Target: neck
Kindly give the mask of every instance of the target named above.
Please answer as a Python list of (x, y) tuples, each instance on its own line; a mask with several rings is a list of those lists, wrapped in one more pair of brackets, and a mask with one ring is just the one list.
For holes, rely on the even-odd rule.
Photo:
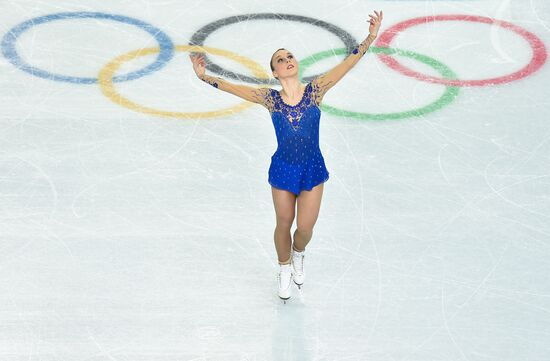
[(301, 96), (302, 92), (302, 86), (297, 77), (293, 77), (291, 78), (279, 79), (283, 89), (283, 91), (286, 97), (290, 99), (295, 99)]

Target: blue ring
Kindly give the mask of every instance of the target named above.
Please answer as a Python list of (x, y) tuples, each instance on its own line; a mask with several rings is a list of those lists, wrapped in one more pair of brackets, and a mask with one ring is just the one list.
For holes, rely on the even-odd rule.
[(75, 18), (79, 19), (84, 18), (106, 19), (124, 23), (136, 26), (152, 35), (156, 40), (160, 46), (160, 50), (155, 62), (142, 69), (123, 75), (113, 77), (113, 81), (119, 82), (136, 79), (142, 77), (162, 68), (174, 56), (174, 45), (169, 36), (157, 28), (145, 22), (129, 17), (98, 12), (62, 12), (39, 17), (28, 20), (20, 24), (9, 30), (2, 40), (1, 46), (4, 57), (14, 65), (24, 71), (36, 76), (48, 79), (79, 84), (90, 84), (99, 82), (97, 78), (78, 77), (55, 74), (29, 65), (18, 55), (16, 48), (16, 43), (19, 36), (24, 32), (34, 26), (56, 20), (70, 19)]

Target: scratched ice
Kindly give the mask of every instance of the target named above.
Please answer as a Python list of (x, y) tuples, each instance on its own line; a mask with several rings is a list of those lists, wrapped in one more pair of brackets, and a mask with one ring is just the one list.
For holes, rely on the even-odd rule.
[[(331, 360), (406, 361), (451, 360), (486, 361), (547, 360), (550, 350), (550, 131), (549, 68), (547, 63), (528, 76), (491, 86), (463, 87), (443, 107), (424, 109), (444, 95), (447, 86), (418, 80), (390, 68), (375, 54), (369, 53), (324, 97), (324, 105), (356, 113), (383, 114), (425, 110), (397, 119), (364, 119), (323, 111), (319, 143), (332, 178), (325, 185), (321, 209), (306, 256), (307, 280), (284, 306), (276, 295), (277, 262), (273, 241), (275, 214), (266, 173), (277, 144), (269, 113), (262, 107), (234, 108), (241, 100), (197, 80), (186, 52), (178, 50), (160, 68), (133, 80), (103, 86), (43, 78), (36, 70), (79, 78), (96, 78), (116, 65), (115, 76), (142, 71), (157, 58), (157, 31), (114, 19), (83, 17), (33, 23), (13, 40), (14, 51), (0, 55), (0, 361), (207, 360)], [(219, 19), (244, 14), (240, 22), (224, 24), (206, 37), (205, 45), (241, 55), (267, 72), (271, 53), (283, 46), (300, 58), (345, 47), (338, 35), (311, 23), (279, 19), (258, 19), (246, 14), (271, 13), (300, 15), (334, 24), (360, 42), (368, 35), (367, 15), (375, 9), (384, 9), (382, 31), (411, 18), (448, 14), (464, 14), (506, 21), (535, 35), (548, 48), (550, 41), (550, 7), (547, 1), (287, 1), (53, 1), (7, 0), (0, 1), (0, 36), (5, 39), (11, 28), (31, 19), (64, 12), (97, 12), (136, 19), (162, 31), (174, 45), (186, 45), (196, 30)], [(418, 55), (393, 54), (393, 59), (421, 74), (440, 77), (436, 62), (448, 68), (461, 80), (496, 78), (517, 72), (532, 61), (535, 55), (527, 39), (502, 26), (470, 21), (432, 21), (412, 26), (395, 35), (390, 47)], [(257, 76), (245, 64), (217, 54), (210, 59), (228, 72)], [(343, 60), (343, 54), (323, 58), (307, 68), (303, 76), (323, 73)], [(161, 117), (161, 112), (205, 112), (233, 109), (217, 117)], [(116, 57), (138, 50), (121, 63), (111, 63)], [(24, 71), (22, 61), (35, 71)]]

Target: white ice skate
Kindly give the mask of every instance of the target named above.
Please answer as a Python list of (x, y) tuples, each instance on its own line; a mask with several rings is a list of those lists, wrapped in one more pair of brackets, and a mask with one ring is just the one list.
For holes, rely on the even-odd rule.
[(278, 275), (278, 295), (286, 304), (286, 300), (290, 299), (291, 294), (292, 272), (292, 268), (291, 264), (280, 265), (280, 271)]
[(292, 265), (293, 279), (295, 284), (301, 289), (301, 287), (304, 282), (305, 277), (304, 260), (305, 254), (305, 250), (300, 252), (293, 249), (292, 260)]

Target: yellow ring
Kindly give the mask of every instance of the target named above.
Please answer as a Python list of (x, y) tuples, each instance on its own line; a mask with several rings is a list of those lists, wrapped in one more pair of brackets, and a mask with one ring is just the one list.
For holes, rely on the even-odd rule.
[[(226, 108), (220, 110), (204, 112), (187, 112), (165, 111), (140, 105), (120, 95), (115, 88), (113, 82), (113, 76), (122, 64), (140, 57), (157, 53), (160, 51), (159, 47), (135, 50), (117, 57), (104, 66), (99, 73), (98, 82), (102, 91), (105, 96), (117, 104), (135, 111), (158, 116), (190, 119), (222, 116), (229, 115), (247, 108), (255, 104), (246, 100), (232, 107)], [(209, 47), (203, 47), (187, 45), (180, 45), (175, 47), (176, 51), (186, 51), (213, 54), (223, 56), (236, 61), (242, 64), (251, 70), (254, 76), (267, 79), (270, 77), (260, 65), (252, 60), (226, 50)]]

